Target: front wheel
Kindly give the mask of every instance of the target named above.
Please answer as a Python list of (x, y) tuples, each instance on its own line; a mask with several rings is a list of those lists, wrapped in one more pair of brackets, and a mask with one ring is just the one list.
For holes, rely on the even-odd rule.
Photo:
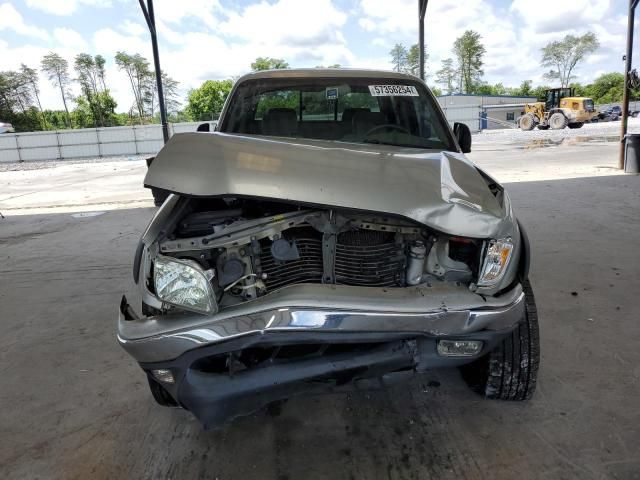
[(530, 284), (528, 280), (523, 283), (523, 288), (525, 296), (525, 315), (518, 327), (491, 352), (472, 363), (461, 368), (463, 376), (471, 388), (475, 390), (486, 398), (503, 400), (520, 401), (528, 400), (533, 394), (536, 387), (540, 353), (538, 318), (534, 295)]
[(520, 119), (519, 123), (520, 129), (524, 131), (528, 131), (532, 130), (535, 126), (536, 124), (536, 120), (534, 116), (532, 114), (528, 113), (528, 114), (523, 115)]
[(560, 112), (556, 112), (551, 115), (549, 119), (549, 124), (551, 128), (555, 130), (564, 129), (567, 125), (568, 121), (564, 114)]

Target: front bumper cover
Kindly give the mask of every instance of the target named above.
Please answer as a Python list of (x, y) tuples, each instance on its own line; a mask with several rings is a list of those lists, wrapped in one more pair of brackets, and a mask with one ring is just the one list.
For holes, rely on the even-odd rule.
[(156, 362), (174, 359), (191, 350), (213, 344), (217, 344), (245, 335), (278, 331), (367, 332), (396, 332), (426, 334), (436, 336), (464, 334), (487, 330), (505, 330), (517, 323), (524, 315), (524, 295), (520, 284), (498, 297), (485, 297), (471, 292), (464, 286), (438, 286), (391, 289), (318, 285), (296, 285), (232, 308), (225, 309), (211, 316), (182, 312), (154, 317), (137, 318), (123, 297), (118, 324), (118, 339), (122, 347), (139, 362)]
[[(160, 383), (179, 404), (189, 410), (208, 428), (254, 411), (271, 402), (303, 393), (336, 392), (357, 388), (382, 387), (420, 371), (432, 368), (455, 366), (470, 362), (489, 351), (516, 327), (525, 314), (522, 288), (518, 286), (500, 297), (483, 299), (484, 306), (450, 309), (445, 305), (434, 311), (415, 312), (411, 304), (405, 304), (402, 312), (387, 311), (378, 298), (376, 311), (341, 308), (321, 308), (317, 305), (302, 307), (273, 306), (268, 309), (227, 316), (218, 314), (216, 319), (184, 313), (169, 321), (163, 317), (138, 318), (124, 298), (121, 305), (118, 338), (122, 346), (137, 360), (153, 382), (152, 369), (170, 369), (175, 379), (175, 384)], [(482, 340), (483, 350), (473, 357), (443, 357), (436, 352), (439, 339), (464, 340)], [(248, 357), (261, 359), (249, 366), (241, 362), (245, 351)], [(335, 297), (333, 303), (324, 296), (322, 304), (347, 306)]]

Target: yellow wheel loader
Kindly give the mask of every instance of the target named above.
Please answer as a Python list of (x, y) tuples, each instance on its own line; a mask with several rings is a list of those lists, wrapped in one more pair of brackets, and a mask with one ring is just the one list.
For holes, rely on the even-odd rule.
[(594, 107), (594, 103), (591, 98), (574, 96), (574, 88), (556, 88), (545, 91), (545, 101), (536, 102), (525, 105), (525, 112), (518, 122), (521, 130), (532, 130), (537, 126), (540, 130), (569, 128), (580, 128), (598, 114)]

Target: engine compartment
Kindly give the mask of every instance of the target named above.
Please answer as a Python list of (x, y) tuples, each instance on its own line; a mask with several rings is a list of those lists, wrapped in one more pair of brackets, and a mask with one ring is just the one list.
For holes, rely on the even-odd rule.
[(249, 198), (225, 197), (207, 199), (181, 198), (150, 253), (151, 261), (147, 271), (147, 287), (153, 293), (153, 259), (155, 255), (163, 255), (196, 262), (209, 275), (219, 308), (251, 300), (290, 285), (308, 283), (391, 288), (402, 288), (432, 282), (453, 282), (470, 285), (477, 279), (483, 240), (446, 235), (405, 219), (377, 213), (299, 205), (291, 203)]

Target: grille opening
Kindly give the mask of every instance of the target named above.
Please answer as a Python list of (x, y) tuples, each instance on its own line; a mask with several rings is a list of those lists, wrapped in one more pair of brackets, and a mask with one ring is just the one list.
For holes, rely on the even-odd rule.
[[(341, 285), (387, 287), (404, 287), (406, 259), (403, 245), (396, 242), (395, 233), (360, 229), (338, 234), (335, 250), (334, 272), (334, 283)], [(295, 241), (300, 256), (299, 260), (280, 261), (273, 258), (270, 248), (271, 240), (265, 240), (261, 242), (260, 264), (262, 272), (266, 274), (265, 284), (269, 290), (300, 283), (322, 283), (324, 272), (322, 234), (311, 228), (292, 228), (282, 235), (289, 241)], [(332, 278), (328, 277), (323, 280), (328, 283)]]

